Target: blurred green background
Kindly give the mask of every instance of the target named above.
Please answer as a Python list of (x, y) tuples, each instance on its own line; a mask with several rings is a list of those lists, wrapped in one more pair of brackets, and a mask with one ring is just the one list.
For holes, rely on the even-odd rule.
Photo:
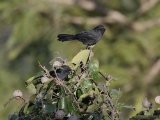
[[(68, 42), (62, 43), (58, 41), (56, 37), (58, 33), (75, 33), (86, 29), (90, 29), (99, 24), (104, 24), (107, 28), (103, 38), (94, 48), (95, 57), (99, 60), (101, 72), (102, 71), (113, 76), (117, 81), (113, 82), (112, 87), (115, 88), (120, 88), (123, 93), (121, 101), (127, 104), (136, 106), (136, 111), (141, 110), (141, 102), (146, 95), (151, 101), (154, 101), (155, 96), (160, 95), (160, 0), (0, 0), (0, 120), (7, 120), (8, 113), (16, 112), (21, 105), (16, 100), (4, 108), (3, 105), (11, 98), (12, 94), (15, 89), (21, 89), (27, 98), (28, 97), (24, 82), (30, 77), (36, 74), (40, 69), (38, 66), (38, 60), (44, 65), (49, 67), (49, 61), (58, 56), (65, 58), (69, 60), (80, 50), (85, 48), (80, 42)], [(126, 116), (134, 115), (135, 112), (126, 110), (123, 114)]]

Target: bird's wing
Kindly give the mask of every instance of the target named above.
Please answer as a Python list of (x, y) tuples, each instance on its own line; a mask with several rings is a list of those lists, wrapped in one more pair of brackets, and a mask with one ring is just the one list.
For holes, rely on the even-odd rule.
[(78, 39), (79, 41), (79, 39), (83, 40), (87, 40), (92, 39), (95, 37), (96, 37), (94, 33), (93, 32), (95, 31), (83, 31), (75, 35), (76, 39)]

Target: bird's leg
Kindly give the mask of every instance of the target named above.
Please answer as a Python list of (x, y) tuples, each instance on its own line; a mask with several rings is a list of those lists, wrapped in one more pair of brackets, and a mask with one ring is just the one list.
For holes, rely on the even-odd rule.
[(88, 46), (87, 44), (86, 49), (89, 50), (90, 48), (89, 44)]
[(86, 49), (90, 50), (96, 45), (94, 44), (92, 45), (88, 45), (87, 44)]
[(88, 49), (90, 50), (87, 60), (86, 64), (88, 64), (89, 63), (92, 52), (92, 49)]

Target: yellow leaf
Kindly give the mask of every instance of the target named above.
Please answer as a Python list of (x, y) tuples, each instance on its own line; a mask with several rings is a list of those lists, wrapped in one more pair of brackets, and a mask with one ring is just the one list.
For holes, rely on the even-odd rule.
[(83, 63), (81, 64), (86, 65), (87, 61), (88, 60), (93, 56), (93, 52), (90, 50), (86, 50), (88, 49), (80, 51), (75, 57), (74, 55), (74, 57), (71, 61), (71, 63), (75, 66), (72, 67), (71, 65), (72, 69), (76, 70), (74, 69), (77, 69), (80, 65), (80, 63)]

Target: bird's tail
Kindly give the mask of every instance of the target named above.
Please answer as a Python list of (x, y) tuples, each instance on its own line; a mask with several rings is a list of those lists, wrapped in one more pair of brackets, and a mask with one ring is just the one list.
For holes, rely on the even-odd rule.
[(56, 37), (58, 37), (58, 40), (64, 42), (62, 41), (67, 41), (74, 40), (75, 36), (76, 35), (66, 34), (60, 34)]

